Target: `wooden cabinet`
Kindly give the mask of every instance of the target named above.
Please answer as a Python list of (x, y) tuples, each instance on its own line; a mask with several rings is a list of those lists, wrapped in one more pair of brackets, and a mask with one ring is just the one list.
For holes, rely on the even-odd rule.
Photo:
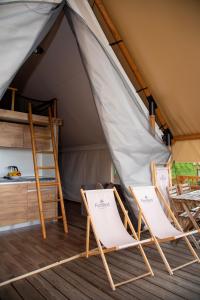
[[(0, 227), (17, 224), (24, 223), (36, 220), (39, 220), (38, 204), (36, 187), (35, 183), (24, 183), (19, 184), (0, 184)], [(44, 217), (49, 218), (57, 217), (57, 202), (53, 202), (51, 203), (44, 203), (43, 207), (44, 211)], [(57, 196), (56, 189), (55, 187), (43, 187), (42, 190), (43, 201), (55, 200)]]
[(24, 144), (24, 126), (20, 124), (10, 123), (4, 122), (0, 122), (0, 146), (4, 147), (8, 147), (23, 148)]
[[(42, 127), (36, 126), (34, 127), (36, 139), (36, 146), (37, 150), (50, 150), (50, 138), (49, 140), (50, 134), (50, 130), (46, 127)], [(31, 142), (30, 129), (28, 125), (24, 125), (24, 136), (23, 147), (27, 149), (30, 149), (31, 147)]]
[[(30, 220), (34, 220), (39, 219), (38, 203), (37, 196), (37, 192), (35, 184), (28, 184), (28, 206), (27, 210), (28, 214), (28, 219)], [(43, 203), (43, 207), (44, 213), (45, 218), (52, 218), (57, 216), (57, 202), (54, 202), (50, 203)], [(43, 187), (42, 190), (42, 196), (43, 202), (55, 200), (57, 196), (56, 189), (55, 187)]]
[[(29, 125), (23, 124), (18, 124), (6, 122), (0, 122), (0, 147), (5, 147), (20, 148), (31, 149), (31, 139)], [(37, 150), (50, 150), (50, 145), (51, 145), (49, 137), (50, 136), (50, 132), (48, 128), (46, 127), (35, 126), (35, 133), (38, 138), (37, 137), (37, 142), (36, 144)]]
[(26, 222), (28, 221), (27, 210), (27, 184), (5, 184), (1, 185), (0, 186), (0, 226), (12, 225)]

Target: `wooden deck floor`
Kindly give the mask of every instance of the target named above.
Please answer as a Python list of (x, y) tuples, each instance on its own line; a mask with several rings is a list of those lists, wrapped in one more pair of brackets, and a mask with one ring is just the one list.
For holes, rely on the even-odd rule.
[[(174, 276), (169, 276), (155, 248), (153, 246), (144, 248), (155, 273), (155, 277), (148, 277), (120, 287), (114, 292), (110, 289), (99, 257), (91, 257), (87, 259), (82, 258), (30, 277), (5, 286), (0, 289), (0, 299), (5, 300), (17, 300), (21, 299), (28, 300), (56, 299), (60, 300), (67, 299), (79, 300), (92, 299), (146, 299), (183, 299), (200, 300), (200, 265), (194, 264), (183, 269), (176, 271)], [(0, 282), (47, 265), (56, 261), (69, 257), (78, 253), (84, 251), (85, 233), (85, 219), (79, 215), (80, 207), (76, 205), (70, 205), (68, 212), (70, 222), (69, 235), (63, 235), (61, 223), (49, 224), (47, 232), (48, 236), (46, 241), (42, 241), (39, 226), (35, 226), (31, 228), (22, 229), (0, 234)], [(134, 275), (138, 275), (145, 271), (144, 265), (141, 257), (136, 249), (129, 249), (107, 255), (108, 260), (115, 281), (124, 280)], [(180, 243), (177, 245), (166, 243), (163, 248), (172, 266), (176, 266), (191, 259), (189, 253), (185, 251), (184, 244)]]

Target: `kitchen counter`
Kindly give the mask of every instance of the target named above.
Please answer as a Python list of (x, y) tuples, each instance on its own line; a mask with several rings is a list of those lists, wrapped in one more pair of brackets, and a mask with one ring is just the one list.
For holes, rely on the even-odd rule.
[[(34, 176), (21, 176), (21, 177), (13, 179), (9, 179), (1, 177), (0, 178), (0, 184), (13, 184), (20, 183), (18, 184), (23, 183), (34, 182), (36, 181)], [(42, 176), (44, 177), (40, 177), (40, 181), (55, 181), (55, 178), (53, 177), (48, 177)]]
[[(38, 201), (37, 190), (34, 176), (23, 176), (16, 179), (10, 179), (0, 178), (0, 207), (1, 205), (0, 214), (0, 231), (2, 231), (19, 228), (26, 226), (34, 225), (39, 223), (39, 219)], [(56, 200), (57, 198), (57, 186), (46, 185), (42, 186), (40, 190), (43, 202), (43, 208), (45, 220), (46, 219), (54, 220), (58, 214), (58, 204)], [(51, 177), (44, 176), (40, 178), (42, 182), (47, 182), (51, 183), (51, 180), (55, 182), (55, 178)]]

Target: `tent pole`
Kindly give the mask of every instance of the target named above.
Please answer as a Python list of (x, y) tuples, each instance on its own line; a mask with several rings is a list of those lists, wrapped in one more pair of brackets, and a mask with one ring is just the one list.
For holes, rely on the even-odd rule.
[[(143, 91), (149, 103), (149, 98), (153, 100), (153, 97), (148, 87), (147, 88), (145, 82), (140, 73), (129, 51), (122, 39), (117, 29), (113, 23), (104, 5), (102, 0), (94, 0), (94, 3), (98, 9), (104, 21), (108, 27), (112, 34), (115, 40), (114, 44), (112, 45), (117, 44), (130, 68), (137, 80), (141, 88), (140, 91)], [(157, 116), (162, 128), (168, 128), (168, 125), (166, 121), (161, 113), (159, 108), (157, 106), (156, 108), (156, 112)], [(155, 115), (150, 115), (150, 125), (153, 133), (155, 133)]]

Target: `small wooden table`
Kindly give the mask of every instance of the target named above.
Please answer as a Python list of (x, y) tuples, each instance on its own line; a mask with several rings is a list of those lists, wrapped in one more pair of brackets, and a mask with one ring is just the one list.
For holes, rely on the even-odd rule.
[[(200, 229), (199, 225), (198, 225), (197, 221), (200, 216), (200, 190), (197, 190), (190, 192), (176, 196), (173, 196), (171, 199), (175, 202), (181, 204), (182, 207), (185, 212), (187, 217), (188, 217), (188, 221), (183, 228), (184, 231), (190, 230), (192, 226), (193, 227), (198, 230)], [(192, 209), (191, 211), (191, 207), (195, 207)], [(199, 246), (199, 240), (197, 243), (198, 243)], [(195, 242), (196, 246), (198, 245)]]

